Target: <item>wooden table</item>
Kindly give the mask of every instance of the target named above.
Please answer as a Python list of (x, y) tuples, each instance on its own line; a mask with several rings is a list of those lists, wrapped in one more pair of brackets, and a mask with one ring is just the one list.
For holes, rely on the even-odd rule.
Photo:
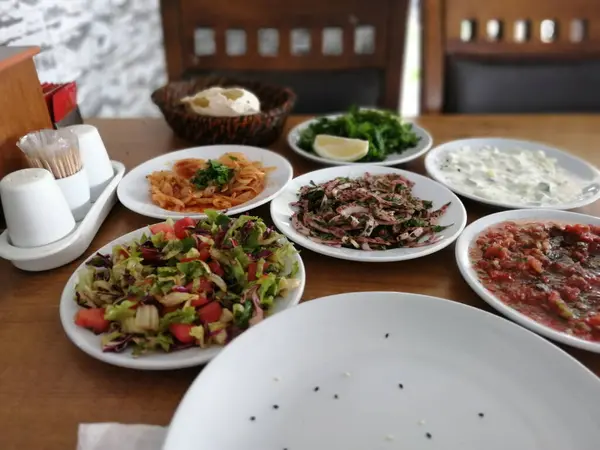
[[(80, 259), (67, 266), (44, 273), (28, 273), (17, 270), (4, 260), (0, 262), (0, 449), (74, 449), (78, 423), (110, 421), (167, 425), (182, 396), (200, 369), (196, 368), (166, 372), (142, 372), (113, 367), (93, 359), (76, 348), (66, 337), (59, 322), (58, 305), (63, 286), (73, 271), (84, 259)], [(342, 292), (378, 290), (396, 290), (443, 297), (491, 311), (489, 307), (473, 293), (462, 279), (454, 262), (453, 247), (413, 261), (372, 265), (329, 258), (306, 251), (302, 253), (308, 273), (304, 300)], [(431, 132), (437, 144), (456, 139), (477, 136), (502, 136), (544, 141), (566, 149), (600, 166), (600, 115), (576, 116), (471, 116), (425, 117), (417, 121)], [(189, 145), (174, 138), (166, 124), (160, 119), (134, 120), (93, 120), (101, 132), (112, 158), (124, 162), (128, 169), (154, 156)], [(148, 224), (153, 220), (131, 213), (118, 204), (109, 216), (85, 256), (123, 234)], [(288, 150), (283, 137), (272, 148), (290, 159), (297, 175), (319, 168)], [(600, 376), (600, 355), (568, 348), (568, 352)], [(492, 211), (466, 201), (470, 221)], [(583, 209), (586, 213), (599, 215), (599, 203)], [(422, 161), (416, 161), (408, 169), (423, 172)], [(268, 219), (268, 206), (253, 211)], [(295, 116), (288, 122), (288, 128), (304, 119)]]

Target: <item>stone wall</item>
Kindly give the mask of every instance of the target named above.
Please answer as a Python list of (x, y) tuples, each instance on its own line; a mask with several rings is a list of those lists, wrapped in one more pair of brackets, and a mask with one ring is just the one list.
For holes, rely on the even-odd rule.
[(150, 116), (159, 114), (149, 98), (151, 91), (165, 82), (166, 78), (158, 0), (0, 0), (0, 45), (39, 45), (44, 50), (35, 59), (41, 81), (63, 81), (74, 80), (78, 82), (80, 107), (84, 116), (123, 117)]

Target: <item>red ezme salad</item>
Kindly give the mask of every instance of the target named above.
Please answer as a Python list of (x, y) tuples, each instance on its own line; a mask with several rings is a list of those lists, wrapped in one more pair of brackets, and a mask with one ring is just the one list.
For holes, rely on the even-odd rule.
[(114, 246), (111, 254), (97, 254), (86, 262), (86, 268), (80, 272), (75, 291), (75, 300), (81, 307), (75, 318), (75, 323), (102, 335), (102, 349), (107, 352), (120, 352), (132, 346), (134, 356), (157, 350), (168, 352), (194, 346), (203, 347), (224, 344), (268, 315), (277, 299), (299, 286), (297, 251), (287, 239), (266, 226), (260, 218), (244, 215), (234, 219), (207, 209), (207, 219), (198, 221), (188, 218), (151, 225), (149, 229), (150, 233), (125, 244)]
[(540, 323), (562, 332), (590, 341), (600, 341), (600, 227), (589, 225), (567, 225), (555, 223), (525, 223), (505, 222), (483, 232), (477, 239), (471, 251), (472, 264), (482, 284), (504, 303)]

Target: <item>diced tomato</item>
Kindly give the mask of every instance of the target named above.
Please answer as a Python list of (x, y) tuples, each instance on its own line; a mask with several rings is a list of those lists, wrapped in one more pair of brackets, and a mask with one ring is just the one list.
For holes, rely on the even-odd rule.
[(203, 261), (207, 261), (210, 257), (210, 253), (209, 249), (205, 248), (199, 250), (200, 253), (198, 258)]
[(527, 257), (527, 262), (530, 268), (534, 270), (534, 271), (538, 273), (542, 273), (544, 271), (543, 266), (541, 261), (532, 256)]
[(161, 222), (161, 223), (154, 224), (152, 225), (148, 225), (150, 230), (153, 235), (157, 234), (161, 232), (167, 234), (171, 233), (174, 234), (174, 230), (173, 227), (165, 222)]
[(171, 324), (169, 327), (169, 331), (174, 335), (176, 339), (182, 343), (186, 344), (194, 342), (195, 338), (190, 335), (190, 331), (193, 325), (187, 324)]
[(122, 257), (127, 258), (129, 257), (129, 253), (125, 250), (124, 249), (120, 249), (119, 251), (119, 255), (124, 256)]
[(199, 251), (204, 249), (208, 249), (212, 246), (210, 244), (198, 239), (197, 242), (197, 248)]
[(247, 275), (248, 281), (255, 281), (256, 279), (257, 263), (255, 262), (251, 262), (248, 266), (248, 271)]
[(595, 316), (590, 317), (586, 320), (589, 325), (595, 327), (600, 327), (600, 314), (593, 315)]
[(574, 225), (567, 224), (564, 229), (566, 233), (571, 233), (580, 234), (585, 233), (590, 231), (590, 227), (588, 225), (578, 224), (572, 224)]
[(485, 250), (484, 254), (484, 258), (489, 259), (497, 258), (500, 259), (504, 259), (508, 257), (509, 253), (507, 249), (499, 245), (492, 245)]
[(572, 301), (576, 301), (581, 291), (577, 288), (575, 287), (565, 286), (567, 285), (563, 286), (561, 290), (562, 294), (567, 300)]
[(162, 223), (155, 224), (151, 225), (148, 226), (150, 230), (153, 235), (158, 233), (163, 232), (165, 236), (164, 236), (166, 240), (172, 240), (176, 239), (176, 237), (172, 226), (164, 222)]
[(204, 278), (201, 278), (199, 284), (199, 288), (195, 291), (193, 287), (193, 282), (188, 283), (185, 287), (191, 292), (197, 293), (198, 292), (210, 293), (214, 290), (212, 282)]
[(489, 274), (490, 278), (495, 281), (512, 281), (513, 279), (512, 275), (510, 273), (493, 270), (491, 270)]
[(209, 303), (209, 299), (205, 296), (200, 296), (197, 300), (193, 300), (191, 303), (191, 306), (194, 307), (200, 307), (205, 305)]
[(175, 236), (179, 239), (183, 239), (188, 236), (188, 228), (195, 226), (196, 222), (192, 218), (186, 217), (175, 222), (174, 226), (174, 230)]
[(219, 276), (223, 276), (225, 273), (223, 269), (220, 264), (216, 261), (212, 261), (208, 264), (212, 272)]
[(104, 318), (105, 308), (91, 308), (87, 309), (80, 309), (77, 313), (75, 319), (76, 325), (86, 328), (90, 329), (96, 333), (99, 334), (107, 331), (109, 327), (110, 322)]
[(218, 302), (214, 301), (199, 309), (198, 313), (200, 320), (204, 323), (209, 323), (218, 321), (221, 315), (222, 311), (221, 305)]

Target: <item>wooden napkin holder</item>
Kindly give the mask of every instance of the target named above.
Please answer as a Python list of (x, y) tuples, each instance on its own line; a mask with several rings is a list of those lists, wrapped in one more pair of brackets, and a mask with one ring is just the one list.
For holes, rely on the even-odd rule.
[(32, 58), (40, 51), (39, 47), (0, 47), (0, 179), (7, 174), (25, 167), (25, 160), (21, 151), (16, 145), (18, 139), (29, 132), (46, 128), (52, 128), (53, 124), (46, 106), (37, 72)]
[[(2, 46), (0, 50), (0, 179), (9, 173), (26, 167), (25, 157), (15, 143), (20, 137), (32, 131), (53, 127), (43, 94), (33, 58), (40, 51), (39, 47), (12, 47)], [(4, 227), (4, 221), (2, 212), (0, 209), (0, 228)]]

